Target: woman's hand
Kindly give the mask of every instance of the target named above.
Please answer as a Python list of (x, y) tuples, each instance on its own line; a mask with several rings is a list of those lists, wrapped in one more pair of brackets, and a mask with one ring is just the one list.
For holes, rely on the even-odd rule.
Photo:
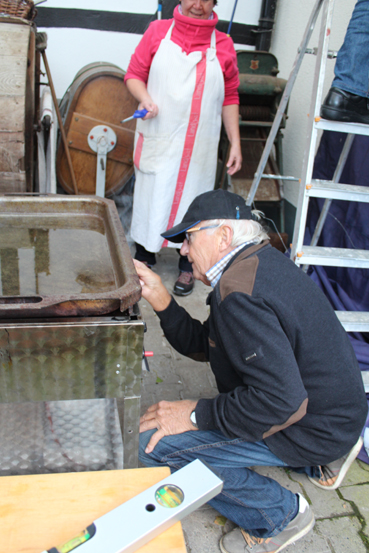
[(241, 150), (240, 143), (235, 143), (237, 144), (231, 145), (230, 152), (227, 164), (228, 169), (227, 174), (232, 175), (241, 169), (242, 163), (242, 155)]
[(241, 169), (242, 163), (242, 158), (239, 125), (239, 106), (235, 104), (223, 106), (222, 111), (222, 117), (224, 125), (230, 144), (230, 152), (227, 164), (228, 170), (228, 174), (232, 175)]
[(159, 112), (158, 106), (154, 103), (147, 90), (146, 86), (144, 82), (138, 79), (127, 79), (126, 84), (127, 88), (132, 95), (139, 103), (138, 110), (146, 109), (148, 112), (142, 120), (147, 120), (153, 118), (157, 116)]
[(157, 116), (159, 112), (159, 108), (158, 107), (150, 98), (140, 103), (138, 107), (139, 110), (146, 109), (148, 112), (142, 120), (146, 120), (151, 119)]

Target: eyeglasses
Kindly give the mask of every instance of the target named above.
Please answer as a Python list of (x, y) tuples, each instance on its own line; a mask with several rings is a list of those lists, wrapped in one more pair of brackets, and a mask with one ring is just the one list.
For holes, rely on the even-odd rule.
[(217, 223), (216, 225), (202, 226), (204, 227), (195, 228), (191, 229), (185, 233), (186, 240), (187, 240), (190, 245), (191, 243), (191, 235), (192, 233), (207, 229), (216, 228), (220, 226)]

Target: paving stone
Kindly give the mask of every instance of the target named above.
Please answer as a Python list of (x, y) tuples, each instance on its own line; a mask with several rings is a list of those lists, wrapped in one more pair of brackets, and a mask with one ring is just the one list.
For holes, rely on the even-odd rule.
[(163, 383), (159, 383), (157, 386), (157, 401), (165, 400), (168, 401), (178, 401), (182, 399), (182, 386), (179, 384), (167, 383), (169, 384)]
[(305, 495), (314, 507), (314, 513), (317, 518), (325, 518), (343, 515), (353, 514), (353, 511), (350, 505), (343, 500), (342, 501), (335, 490), (329, 490), (329, 491), (320, 489), (309, 481), (306, 475), (297, 473), (291, 470), (290, 477), (292, 481), (299, 482), (303, 489)]
[(193, 388), (183, 388), (181, 392), (181, 399), (203, 399), (201, 398), (208, 399), (214, 397), (216, 394), (211, 387), (207, 386), (201, 386), (195, 392)]
[(367, 545), (369, 550), (369, 482), (364, 485), (358, 485), (344, 488), (340, 490), (342, 495), (345, 499), (345, 500), (353, 502), (357, 508), (363, 518), (363, 530), (364, 534), (368, 537)]
[[(222, 536), (226, 533), (232, 530), (235, 526), (233, 522), (225, 519), (225, 525), (217, 524), (217, 517), (220, 517), (219, 513), (211, 507), (206, 505), (188, 516), (182, 522), (182, 526), (188, 553), (215, 553), (220, 551), (219, 542)], [(221, 524), (224, 521), (220, 520)]]
[(325, 538), (330, 547), (328, 551), (336, 553), (367, 553), (367, 549), (360, 536), (359, 533), (361, 526), (356, 517), (341, 517), (337, 518), (322, 520), (318, 520), (316, 523), (315, 530), (321, 537)]
[(359, 460), (356, 460), (351, 466), (342, 484), (341, 485), (341, 489), (347, 486), (351, 486), (355, 484), (359, 484), (363, 483), (368, 482), (369, 478), (369, 465), (366, 464)]
[(278, 467), (253, 467), (253, 470), (259, 474), (273, 479), (277, 481), (280, 485), (294, 493), (303, 493), (303, 490), (300, 484), (290, 479), (288, 472), (284, 468)]
[(209, 381), (209, 385), (217, 391), (218, 391), (215, 378), (212, 372), (209, 367), (209, 371), (207, 373), (207, 378)]
[(150, 370), (149, 372), (145, 371), (145, 375), (149, 377), (154, 379), (155, 384), (158, 378), (170, 380), (171, 379), (178, 380), (178, 375), (176, 376), (175, 370), (175, 366), (171, 357), (160, 355), (151, 361), (149, 366)]
[[(318, 534), (317, 533), (314, 526), (314, 529), (305, 536), (291, 545), (284, 549), (284, 553), (339, 553), (332, 550), (328, 543), (326, 539)], [(347, 550), (346, 553), (354, 553), (354, 551)]]
[(183, 384), (183, 388), (185, 395), (187, 392), (187, 397), (192, 397), (195, 399), (204, 397), (211, 398), (218, 394), (217, 388), (213, 386), (207, 374), (210, 370), (209, 366), (197, 363), (197, 366), (190, 367), (186, 365), (178, 368), (178, 373)]
[(154, 358), (148, 358), (149, 363), (158, 355), (165, 354), (171, 357), (171, 347), (165, 337), (160, 325), (159, 318), (154, 313), (151, 307), (145, 300), (141, 299), (139, 305), (143, 321), (146, 323), (147, 331), (144, 336), (144, 344), (145, 350), (154, 352)]

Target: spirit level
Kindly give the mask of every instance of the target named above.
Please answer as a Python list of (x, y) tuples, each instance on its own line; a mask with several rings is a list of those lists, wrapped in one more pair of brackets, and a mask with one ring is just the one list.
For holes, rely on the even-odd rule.
[(64, 544), (52, 548), (42, 553), (131, 553), (211, 499), (221, 492), (223, 485), (223, 481), (214, 472), (211, 468), (198, 459), (96, 520), (79, 534)]

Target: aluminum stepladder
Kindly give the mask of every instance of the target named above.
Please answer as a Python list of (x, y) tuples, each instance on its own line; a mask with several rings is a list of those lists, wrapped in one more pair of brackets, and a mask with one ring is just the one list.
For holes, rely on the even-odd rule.
[[(314, 80), (304, 158), (299, 188), (299, 194), (291, 253), (291, 260), (305, 268), (310, 265), (361, 268), (369, 268), (369, 252), (365, 250), (317, 247), (318, 240), (329, 210), (332, 200), (355, 201), (369, 203), (369, 187), (348, 185), (337, 182), (339, 181), (355, 135), (369, 135), (369, 125), (329, 121), (320, 118), (320, 110), (327, 57), (335, 57), (328, 52), (328, 44), (333, 12), (334, 0), (317, 0), (308, 24), (292, 71), (285, 90), (286, 99), (282, 97), (279, 109), (282, 113), (276, 115), (276, 125), (280, 122), (307, 46), (320, 10), (323, 7), (319, 45), (316, 51), (316, 62)], [(315, 151), (319, 130), (326, 130), (349, 133), (336, 168), (332, 181), (312, 180)], [(336, 314), (347, 332), (369, 332), (369, 312), (355, 312), (337, 311)], [(310, 245), (303, 245), (309, 201), (309, 197), (324, 198), (325, 202)], [(267, 142), (246, 203), (251, 206), (261, 178), (268, 175), (261, 175), (274, 139), (272, 128)]]
[[(340, 178), (355, 135), (369, 135), (369, 125), (323, 120), (320, 116), (326, 62), (328, 55), (328, 45), (333, 12), (334, 0), (324, 0), (324, 8), (316, 63), (312, 98), (311, 102), (304, 159), (303, 163), (291, 253), (291, 258), (297, 264), (306, 267), (310, 265), (359, 268), (369, 268), (369, 251), (356, 249), (320, 247), (316, 245), (333, 200), (355, 201), (369, 203), (369, 187), (350, 185), (339, 183)], [(313, 180), (312, 176), (317, 139), (319, 130), (326, 130), (347, 133), (347, 137), (334, 174), (332, 181)], [(310, 197), (326, 199), (317, 224), (310, 245), (303, 245), (309, 201)], [(337, 316), (346, 330), (361, 332), (369, 331), (369, 312), (359, 312), (337, 311)]]

